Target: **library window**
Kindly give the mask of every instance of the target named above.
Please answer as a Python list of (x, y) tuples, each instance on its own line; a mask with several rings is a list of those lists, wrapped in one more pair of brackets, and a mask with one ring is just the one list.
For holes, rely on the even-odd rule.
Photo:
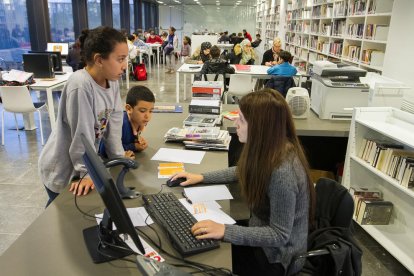
[(134, 0), (129, 0), (130, 8), (130, 33), (132, 34), (135, 30), (135, 23), (134, 18), (135, 20), (134, 13)]
[(113, 22), (113, 28), (118, 29), (118, 31), (121, 27), (120, 10), (120, 5), (119, 0), (113, 0), (112, 3)]
[(102, 25), (101, 16), (100, 0), (89, 0), (87, 1), (88, 21), (88, 25), (90, 29), (92, 29), (98, 27)]
[(0, 67), (4, 70), (17, 69), (21, 69), (22, 54), (31, 48), (26, 7), (26, 0), (10, 0), (8, 1), (0, 1)]
[(50, 22), (51, 32), (51, 36), (52, 42), (75, 42), (75, 37), (74, 30), (72, 6), (72, 0), (49, 0), (48, 3)]

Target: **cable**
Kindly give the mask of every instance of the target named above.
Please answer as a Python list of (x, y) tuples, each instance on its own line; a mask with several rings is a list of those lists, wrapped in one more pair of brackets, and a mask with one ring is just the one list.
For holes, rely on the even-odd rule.
[[(77, 203), (77, 193), (75, 193), (74, 199), (75, 205), (79, 212), (83, 214), (85, 216), (96, 219), (103, 219), (89, 214), (80, 209), (80, 208)], [(78, 188), (80, 184), (84, 178), (88, 173), (87, 172), (79, 179), (78, 184)]]

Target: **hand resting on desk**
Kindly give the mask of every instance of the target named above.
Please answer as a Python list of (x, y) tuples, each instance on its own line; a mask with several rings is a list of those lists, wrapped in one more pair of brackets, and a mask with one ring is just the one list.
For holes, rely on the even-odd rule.
[(204, 178), (201, 174), (196, 174), (185, 172), (181, 172), (179, 173), (178, 173), (171, 178), (171, 180), (175, 180), (179, 178), (186, 178), (186, 181), (182, 182), (180, 185), (180, 186), (184, 186), (193, 185), (201, 182), (205, 179)]
[(79, 196), (83, 195), (87, 195), (89, 192), (89, 191), (94, 189), (94, 185), (92, 179), (88, 178), (83, 178), (83, 179), (79, 184), (79, 180), (74, 181), (71, 183), (69, 191), (72, 192), (73, 192), (74, 196), (76, 194)]

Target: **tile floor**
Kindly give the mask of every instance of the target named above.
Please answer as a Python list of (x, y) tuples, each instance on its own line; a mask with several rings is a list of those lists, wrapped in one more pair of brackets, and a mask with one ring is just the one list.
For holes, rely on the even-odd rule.
[[(0, 146), (0, 255), (8, 248), (43, 211), (48, 197), (39, 179), (37, 171), (37, 162), (39, 154), (42, 148), (40, 140), (40, 133), (38, 129), (34, 131), (21, 131), (19, 137), (14, 129), (13, 114), (6, 114), (5, 146)], [(408, 271), (362, 229), (356, 225), (355, 230), (355, 237), (363, 250), (363, 275), (369, 276), (406, 275), (412, 274)], [(175, 102), (175, 74), (167, 74), (162, 66), (158, 70), (154, 65), (147, 81), (131, 84), (147, 85), (156, 95), (157, 102)], [(50, 126), (47, 114), (43, 113), (45, 140), (50, 134)], [(45, 96), (42, 91), (40, 94), (34, 93), (32, 98), (43, 100)], [(125, 101), (126, 88), (122, 88), (121, 94)], [(55, 93), (55, 99), (57, 108), (58, 93)], [(22, 126), (23, 122), (21, 116), (18, 123)]]

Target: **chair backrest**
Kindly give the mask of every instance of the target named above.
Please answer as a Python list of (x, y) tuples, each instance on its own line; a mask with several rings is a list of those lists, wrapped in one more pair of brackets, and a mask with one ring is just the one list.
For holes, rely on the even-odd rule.
[(237, 74), (230, 74), (230, 79), (228, 93), (234, 95), (239, 96), (243, 96), (253, 91), (252, 79), (251, 75)]
[[(206, 81), (224, 81), (223, 74), (204, 74), (203, 79)], [(217, 76), (217, 80), (216, 78)]]
[(291, 88), (296, 86), (294, 81), (293, 77), (279, 76), (274, 76), (267, 82), (266, 87), (268, 87), (276, 90), (280, 93), (285, 97), (286, 97), (287, 91)]
[(26, 86), (0, 86), (0, 94), (2, 98), (3, 104), (4, 109), (9, 112), (22, 113), (34, 112), (36, 109), (31, 98), (29, 90)]
[(349, 228), (351, 224), (354, 208), (354, 202), (352, 197), (346, 188), (334, 180), (326, 178), (320, 178), (317, 182), (315, 187), (316, 193), (316, 216), (317, 228), (330, 227), (340, 227)]

